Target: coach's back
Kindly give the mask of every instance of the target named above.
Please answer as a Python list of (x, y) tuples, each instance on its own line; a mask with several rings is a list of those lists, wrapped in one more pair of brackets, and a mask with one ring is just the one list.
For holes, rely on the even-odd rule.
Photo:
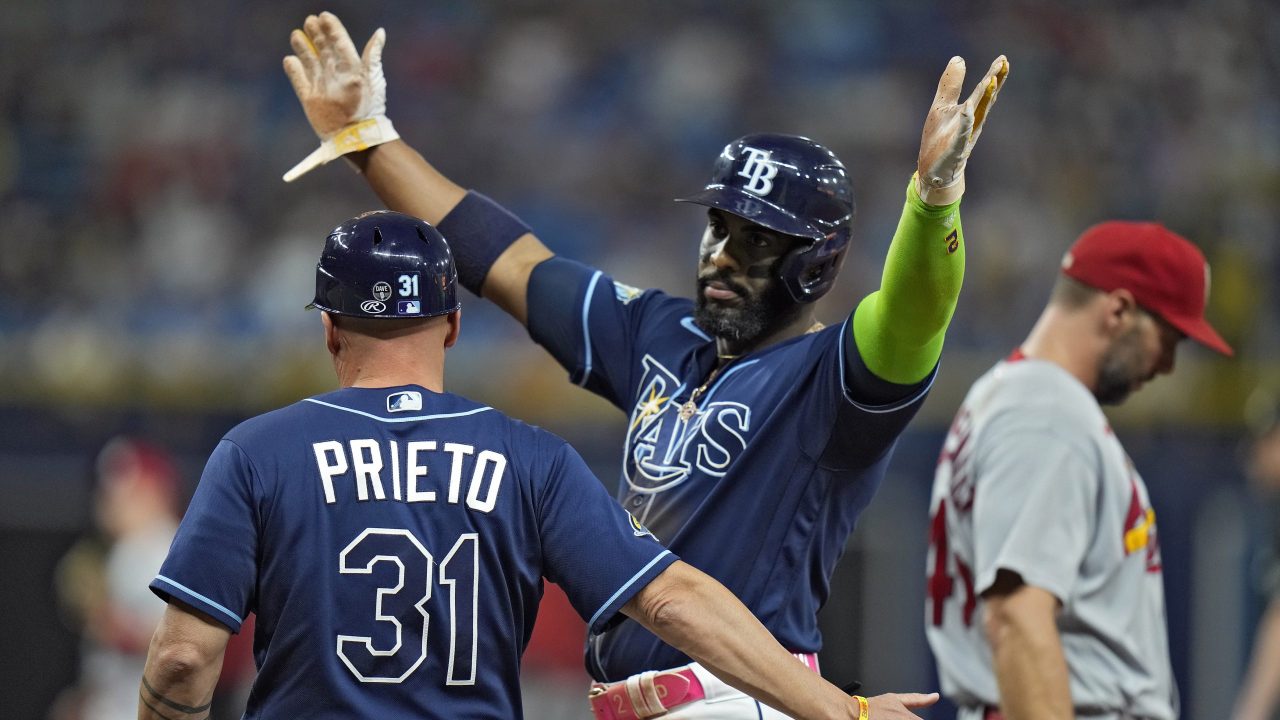
[(577, 610), (599, 632), (632, 594), (675, 560), (603, 490), (578, 455), (561, 439), (458, 396), (410, 385), (391, 388), (344, 388), (249, 420), (229, 432), (214, 451), (168, 559), (151, 587), (161, 596), (182, 601), (237, 631), (247, 612), (258, 612), (254, 649), (260, 672), (245, 717), (520, 718), (519, 658), (529, 638), (541, 593), (541, 576), (562, 584)]

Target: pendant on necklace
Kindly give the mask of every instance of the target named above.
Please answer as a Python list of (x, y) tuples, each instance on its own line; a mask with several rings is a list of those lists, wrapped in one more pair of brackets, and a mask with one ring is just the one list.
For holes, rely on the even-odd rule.
[(690, 399), (681, 406), (679, 413), (681, 420), (687, 421), (695, 415), (697, 411), (697, 407), (693, 399)]

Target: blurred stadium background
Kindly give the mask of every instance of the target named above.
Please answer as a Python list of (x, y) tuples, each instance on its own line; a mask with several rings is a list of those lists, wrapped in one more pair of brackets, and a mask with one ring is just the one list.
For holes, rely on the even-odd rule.
[[(50, 718), (55, 696), (77, 680), (84, 643), (55, 590), (55, 567), (74, 542), (94, 533), (94, 457), (108, 438), (127, 432), (174, 452), (188, 494), (219, 435), (249, 415), (334, 386), (315, 315), (301, 311), (312, 292), (314, 261), (328, 228), (377, 201), (342, 162), (286, 186), (279, 177), (316, 144), (280, 68), (289, 33), (310, 11), (334, 10), (361, 44), (378, 25), (388, 27), (389, 114), (404, 137), (461, 184), (483, 189), (524, 216), (554, 250), (600, 266), (630, 284), (690, 294), (702, 212), (669, 201), (701, 185), (721, 145), (751, 130), (808, 134), (836, 150), (852, 171), (858, 196), (855, 243), (838, 287), (822, 303), (819, 316), (834, 322), (876, 284), (938, 75), (952, 54), (969, 60), (968, 89), (997, 53), (1008, 54), (1013, 71), (970, 168), (964, 209), (969, 271), (936, 389), (899, 448), (890, 478), (855, 533), (824, 615), (824, 673), (839, 683), (857, 677), (869, 691), (932, 689), (936, 683), (922, 628), (927, 494), (941, 433), (970, 381), (1022, 339), (1044, 302), (1062, 251), (1083, 227), (1105, 218), (1156, 218), (1202, 245), (1214, 268), (1210, 315), (1239, 353), (1232, 362), (1186, 346), (1175, 375), (1155, 383), (1111, 416), (1151, 489), (1160, 519), (1174, 660), (1187, 717), (1216, 717), (1232, 702), (1261, 604), (1256, 569), (1267, 552), (1267, 506), (1245, 484), (1241, 447), (1273, 413), (1280, 384), (1276, 277), (1280, 256), (1280, 6), (1268, 0), (1085, 2), (830, 2), (561, 0), (555, 3), (380, 0), (173, 3), (124, 0), (5, 0), (0, 6), (0, 590), (8, 637), (0, 652), (0, 714), (14, 718)], [(617, 474), (623, 416), (575, 387), (513, 320), (467, 295), (463, 342), (451, 356), (450, 389), (556, 431), (573, 442), (611, 486)], [(552, 611), (567, 630), (541, 633), (530, 668), (530, 717), (586, 717), (576, 627)]]

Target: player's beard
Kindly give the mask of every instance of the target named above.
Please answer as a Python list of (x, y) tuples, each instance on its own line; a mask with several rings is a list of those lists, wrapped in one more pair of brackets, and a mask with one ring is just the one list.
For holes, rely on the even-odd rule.
[(1123, 335), (1116, 339), (1103, 355), (1100, 361), (1098, 376), (1094, 392), (1095, 397), (1100, 405), (1119, 405), (1138, 387), (1138, 380), (1149, 379), (1143, 368), (1148, 364), (1144, 358), (1139, 327), (1133, 327)]
[[(781, 282), (774, 280), (758, 293), (753, 293), (746, 287), (730, 279), (728, 272), (721, 271), (713, 275), (700, 277), (697, 282), (694, 319), (698, 325), (714, 336), (741, 345), (750, 345), (794, 320), (802, 310), (801, 306), (793, 301)], [(706, 287), (712, 280), (717, 280), (740, 296), (740, 303), (728, 305), (707, 299), (704, 293)]]

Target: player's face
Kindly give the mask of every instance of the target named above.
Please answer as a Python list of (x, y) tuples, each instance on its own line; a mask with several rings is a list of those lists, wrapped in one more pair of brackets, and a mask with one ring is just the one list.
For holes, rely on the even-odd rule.
[(1100, 404), (1119, 404), (1145, 384), (1159, 375), (1171, 373), (1174, 368), (1177, 343), (1185, 336), (1166, 321), (1135, 307), (1133, 324), (1117, 337), (1102, 358), (1097, 384), (1094, 393)]
[(765, 335), (794, 319), (802, 308), (792, 299), (776, 276), (776, 267), (798, 240), (791, 236), (782, 234), (718, 209), (711, 209), (708, 214), (708, 224), (700, 245), (695, 318), (698, 324), (716, 336), (737, 342), (748, 343)]

